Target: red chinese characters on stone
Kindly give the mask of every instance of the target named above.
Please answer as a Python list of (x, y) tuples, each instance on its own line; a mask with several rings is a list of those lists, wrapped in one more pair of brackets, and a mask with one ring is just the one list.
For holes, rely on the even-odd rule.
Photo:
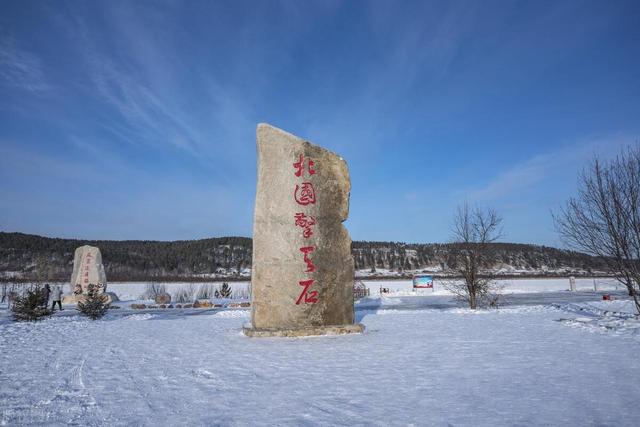
[(88, 284), (89, 282), (89, 266), (93, 258), (91, 253), (88, 253), (85, 258), (85, 264), (83, 267), (83, 280), (82, 280), (84, 284)]
[[(296, 169), (295, 176), (300, 177), (303, 175), (304, 167), (304, 156), (305, 155), (301, 154), (299, 155), (299, 159), (297, 162), (293, 163), (294, 168)], [(311, 159), (309, 157), (308, 162), (308, 171), (309, 175), (313, 175), (317, 172), (313, 169), (315, 162)]]
[(313, 285), (314, 279), (299, 281), (299, 285), (304, 287), (300, 295), (296, 301), (296, 306), (302, 303), (307, 304), (316, 304), (318, 301), (318, 291), (309, 291), (309, 288)]
[(316, 223), (316, 219), (312, 216), (308, 216), (300, 212), (295, 214), (294, 219), (295, 217), (295, 225), (303, 229), (303, 237), (308, 238), (314, 234), (312, 228)]
[(294, 192), (294, 198), (298, 204), (305, 206), (311, 204), (316, 204), (316, 198), (315, 191), (312, 184), (309, 182), (303, 182), (302, 186), (296, 185)]
[[(316, 203), (316, 194), (312, 182), (305, 181), (295, 185), (294, 194), (294, 199), (299, 205), (304, 206)], [(302, 291), (296, 301), (296, 305), (305, 304), (316, 304), (318, 301), (319, 291), (310, 289), (314, 283), (314, 279), (300, 280), (299, 285), (303, 287)], [(313, 227), (317, 222), (315, 217), (306, 215), (304, 212), (298, 212), (294, 214), (294, 225), (301, 228), (304, 239), (313, 236)], [(305, 158), (305, 154), (299, 154), (298, 159), (293, 165), (295, 169), (294, 173), (296, 177), (306, 178), (305, 171), (309, 177), (316, 174), (314, 167), (315, 163), (311, 158)], [(299, 248), (303, 255), (303, 260), (306, 265), (305, 273), (312, 273), (316, 271), (316, 267), (310, 257), (311, 252), (315, 250), (315, 246), (305, 246)]]
[(309, 254), (315, 250), (316, 249), (312, 246), (308, 246), (310, 247), (301, 247), (300, 250), (304, 255), (303, 259), (307, 266), (307, 268), (305, 272), (315, 272), (315, 266), (312, 261), (309, 257)]

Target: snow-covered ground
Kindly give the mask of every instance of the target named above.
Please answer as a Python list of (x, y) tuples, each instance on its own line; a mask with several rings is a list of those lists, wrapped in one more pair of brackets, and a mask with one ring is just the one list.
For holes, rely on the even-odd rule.
[[(553, 268), (543, 265), (535, 269), (519, 268), (505, 263), (500, 266), (495, 266), (493, 271), (499, 276), (519, 277), (524, 278), (534, 276), (555, 276), (559, 277), (570, 276), (586, 276), (592, 274), (596, 276), (605, 276), (607, 272), (596, 270), (587, 270), (579, 268), (565, 267)], [(426, 274), (447, 275), (451, 271), (444, 271), (440, 265), (424, 266), (424, 268), (400, 271), (391, 269), (377, 268), (373, 271), (370, 269), (362, 269), (356, 270), (355, 277), (361, 279), (382, 278), (387, 278), (391, 279), (398, 278), (407, 277), (418, 274)]]
[[(551, 279), (502, 279), (496, 281), (497, 286), (502, 289), (499, 291), (504, 294), (550, 292), (570, 290), (569, 278), (553, 278)], [(384, 280), (370, 281), (364, 280), (363, 282), (370, 290), (372, 295), (379, 294), (380, 288), (387, 288), (392, 294), (409, 296), (412, 295), (426, 295), (432, 293), (438, 295), (447, 295), (450, 293), (444, 289), (442, 280), (434, 279), (434, 289), (422, 289), (415, 292), (412, 288), (412, 280)], [(599, 291), (609, 291), (622, 290), (623, 286), (618, 283), (615, 279), (609, 278), (576, 278), (576, 290), (581, 291), (591, 291), (595, 289)]]
[[(107, 291), (116, 293), (120, 300), (127, 301), (131, 301), (144, 300), (147, 287), (152, 284), (156, 286), (163, 287), (174, 299), (180, 290), (187, 289), (195, 296), (202, 287), (211, 287), (219, 290), (224, 282), (217, 282), (194, 283), (181, 282), (167, 283), (135, 282), (120, 282), (108, 283), (107, 287)], [(227, 282), (234, 294), (238, 299), (248, 299), (250, 295), (249, 290), (250, 281), (244, 281), (240, 282)], [(64, 293), (70, 293), (71, 291), (69, 283), (55, 283), (55, 285), (62, 287)]]
[[(475, 426), (518, 425), (595, 425), (636, 426), (640, 417), (640, 364), (636, 363), (640, 345), (640, 323), (633, 314), (633, 303), (621, 292), (612, 291), (615, 301), (602, 301), (600, 293), (579, 284), (580, 292), (568, 292), (568, 280), (554, 284), (518, 281), (506, 295), (503, 308), (473, 312), (457, 305), (450, 295), (441, 292), (414, 294), (407, 289), (396, 289), (396, 293), (362, 299), (356, 305), (356, 318), (368, 328), (362, 335), (289, 339), (252, 339), (241, 335), (241, 326), (249, 320), (249, 310), (212, 309), (168, 310), (128, 310), (126, 302), (99, 321), (87, 321), (70, 308), (38, 323), (13, 323), (5, 310), (0, 310), (0, 425), (348, 425), (452, 425)], [(368, 282), (373, 291), (381, 282)]]
[[(501, 292), (506, 295), (520, 293), (552, 292), (569, 290), (569, 278), (554, 278), (552, 279), (519, 279), (497, 280), (498, 285), (502, 288)], [(363, 283), (370, 289), (371, 295), (378, 295), (381, 288), (387, 288), (394, 295), (404, 295), (404, 296), (433, 294), (440, 295), (446, 295), (450, 294), (443, 287), (442, 281), (436, 279), (434, 283), (434, 290), (421, 290), (417, 292), (412, 291), (412, 280), (364, 280)], [(144, 300), (143, 296), (147, 286), (151, 282), (132, 282), (126, 283), (117, 282), (108, 284), (108, 291), (116, 293), (122, 301), (133, 301)], [(578, 291), (589, 291), (594, 290), (594, 283), (597, 291), (606, 291), (623, 290), (622, 286), (613, 279), (607, 278), (576, 278), (576, 287)], [(176, 294), (182, 289), (189, 289), (196, 294), (202, 286), (212, 286), (219, 289), (223, 282), (195, 283), (175, 282), (177, 283), (155, 283), (164, 286), (167, 292), (175, 298)], [(250, 281), (236, 281), (228, 283), (237, 299), (248, 298)], [(62, 283), (64, 292), (70, 292), (69, 283)]]

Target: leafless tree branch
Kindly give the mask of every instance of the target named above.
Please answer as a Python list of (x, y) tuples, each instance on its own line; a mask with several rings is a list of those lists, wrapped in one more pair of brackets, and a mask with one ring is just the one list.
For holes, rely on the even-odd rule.
[(604, 162), (597, 158), (580, 174), (578, 185), (578, 195), (570, 200), (554, 217), (556, 227), (566, 244), (573, 248), (601, 258), (618, 281), (626, 286), (629, 294), (634, 300), (637, 311), (640, 315), (639, 287), (640, 283), (640, 144), (626, 149), (613, 160)]
[(498, 240), (502, 235), (502, 219), (494, 209), (471, 208), (466, 204), (457, 207), (452, 226), (453, 244), (451, 255), (451, 267), (462, 276), (463, 281), (447, 281), (443, 286), (468, 304), (471, 309), (475, 309), (480, 305), (493, 305), (497, 304), (496, 284), (492, 272), (493, 256), (490, 244)]

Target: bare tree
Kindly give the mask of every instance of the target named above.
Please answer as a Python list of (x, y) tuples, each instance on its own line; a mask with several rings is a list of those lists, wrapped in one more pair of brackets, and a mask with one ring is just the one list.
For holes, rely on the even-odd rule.
[(453, 222), (453, 241), (450, 253), (450, 267), (458, 274), (462, 276), (462, 281), (448, 281), (444, 283), (444, 287), (469, 304), (470, 309), (475, 309), (481, 305), (494, 305), (498, 302), (496, 292), (498, 287), (492, 274), (492, 255), (491, 244), (500, 238), (502, 234), (501, 225), (502, 219), (493, 208), (483, 210), (477, 207), (470, 209), (468, 205), (458, 206)]
[(155, 300), (157, 296), (167, 293), (166, 287), (164, 284), (152, 282), (145, 285), (145, 291), (142, 295), (142, 299), (146, 299)]
[(38, 255), (35, 261), (35, 264), (31, 275), (31, 279), (33, 283), (41, 284), (47, 282), (51, 282), (53, 277), (53, 271), (49, 261), (46, 256), (42, 255)]
[(20, 286), (16, 283), (10, 282), (11, 283), (5, 282), (0, 283), (0, 304), (6, 301), (8, 308), (11, 308), (12, 302), (19, 293), (18, 290)]
[(597, 156), (579, 177), (577, 197), (569, 199), (566, 205), (554, 218), (556, 227), (566, 244), (573, 248), (601, 258), (618, 281), (627, 287), (629, 295), (633, 297), (637, 311), (640, 315), (640, 302), (638, 297), (640, 281), (640, 144), (623, 150), (614, 160), (602, 162)]

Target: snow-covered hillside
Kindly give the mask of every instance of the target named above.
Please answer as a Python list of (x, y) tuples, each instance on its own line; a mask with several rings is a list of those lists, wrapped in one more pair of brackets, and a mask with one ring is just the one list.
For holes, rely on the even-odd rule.
[[(252, 259), (252, 239), (240, 237), (228, 237), (175, 242), (139, 241), (90, 241), (66, 239), (57, 239), (27, 234), (0, 232), (0, 280), (20, 279), (33, 280), (37, 275), (35, 266), (46, 261), (47, 269), (39, 274), (46, 276), (46, 280), (68, 280), (72, 270), (74, 249), (85, 244), (100, 247), (108, 280), (120, 281), (141, 280), (160, 280), (164, 281), (250, 279)], [(398, 242), (379, 242), (353, 241), (352, 252), (358, 277), (411, 277), (413, 273), (455, 274), (455, 260), (450, 256), (455, 244), (410, 244)], [(602, 260), (582, 253), (535, 245), (507, 243), (492, 243), (491, 248), (492, 270), (503, 277), (518, 276), (529, 277), (570, 276), (603, 276), (607, 267)]]

